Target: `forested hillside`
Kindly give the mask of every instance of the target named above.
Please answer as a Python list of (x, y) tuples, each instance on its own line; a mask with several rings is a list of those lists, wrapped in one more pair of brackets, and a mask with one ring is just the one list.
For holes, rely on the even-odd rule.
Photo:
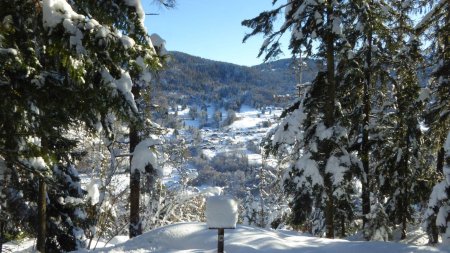
[[(279, 95), (294, 94), (296, 85), (299, 81), (299, 77), (298, 62), (294, 63), (292, 59), (282, 59), (251, 67), (242, 66), (238, 65), (205, 59), (179, 52), (171, 52), (168, 57), (166, 69), (161, 72), (159, 78), (159, 84), (155, 89), (155, 93), (159, 93), (165, 94), (167, 100), (182, 104), (197, 104), (214, 101), (227, 108), (245, 103), (253, 105), (257, 107), (265, 105), (284, 104), (289, 101), (274, 101), (273, 96)], [(307, 60), (303, 72), (303, 81), (310, 81), (314, 76), (318, 67), (313, 60)]]

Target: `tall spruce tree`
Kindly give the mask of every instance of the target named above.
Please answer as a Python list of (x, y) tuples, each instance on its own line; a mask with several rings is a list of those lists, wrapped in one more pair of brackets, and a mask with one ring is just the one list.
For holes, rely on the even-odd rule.
[[(434, 244), (438, 242), (438, 232), (441, 234), (442, 240), (447, 246), (450, 242), (450, 229), (448, 221), (450, 220), (450, 200), (449, 196), (450, 190), (450, 132), (449, 130), (445, 142), (443, 146), (445, 158), (445, 163), (443, 167), (444, 180), (435, 185), (429, 198), (427, 211), (424, 216), (425, 226), (429, 235), (429, 241)], [(435, 231), (434, 227), (438, 228), (438, 231), (436, 229)]]
[(378, 125), (382, 130), (379, 134), (384, 141), (377, 147), (379, 155), (377, 169), (381, 193), (388, 198), (385, 209), (393, 226), (401, 225), (401, 238), (405, 239), (408, 222), (412, 222), (412, 204), (422, 202), (425, 195), (429, 194), (430, 186), (422, 184), (421, 180), (426, 174), (426, 165), (423, 159), (423, 134), (420, 125), (424, 102), (419, 98), (420, 90), (418, 75), (419, 65), (422, 59), (419, 42), (412, 32), (412, 21), (409, 16), (414, 7), (414, 0), (406, 3), (394, 2), (391, 5), (396, 18), (394, 22), (388, 24), (392, 31), (392, 35), (386, 44), (388, 52), (393, 56), (387, 67), (391, 73), (388, 81), (389, 87), (387, 96), (382, 113), (378, 119)]
[[(286, 189), (293, 197), (294, 223), (302, 223), (314, 216), (312, 222), (318, 225), (317, 234), (326, 231), (326, 237), (335, 237), (335, 219), (343, 220), (338, 214), (349, 213), (347, 208), (349, 201), (347, 195), (352, 172), (353, 160), (347, 149), (347, 131), (341, 121), (341, 111), (336, 100), (337, 94), (337, 80), (335, 70), (335, 62), (339, 60), (339, 55), (347, 45), (346, 37), (343, 33), (343, 24), (347, 19), (349, 2), (339, 1), (289, 1), (270, 11), (264, 12), (254, 19), (243, 21), (243, 24), (254, 30), (245, 37), (244, 41), (254, 34), (263, 33), (266, 39), (258, 55), (265, 53), (266, 60), (280, 53), (279, 44), (279, 38), (287, 31), (292, 31), (290, 43), (290, 48), (293, 54), (303, 53), (307, 56), (313, 55), (322, 59), (326, 64), (325, 71), (319, 72), (307, 94), (305, 100), (288, 109), (287, 117), (280, 125), (272, 138), (270, 146), (276, 149), (285, 145), (294, 145), (291, 167), (286, 174)], [(276, 31), (272, 23), (278, 14), (285, 10), (285, 23)], [(313, 51), (313, 43), (317, 43), (318, 49)], [(294, 139), (290, 139), (282, 135), (293, 135)], [(346, 230), (340, 225), (341, 230)]]
[[(448, 94), (450, 94), (450, 85), (449, 81), (450, 75), (450, 39), (447, 37), (450, 32), (450, 1), (428, 1), (424, 2), (424, 9), (429, 8), (421, 21), (415, 26), (416, 34), (425, 40), (431, 41), (426, 51), (429, 57), (432, 68), (432, 72), (428, 86), (430, 94), (424, 92), (422, 96), (430, 100), (425, 112), (425, 122), (429, 127), (427, 137), (430, 149), (435, 155), (436, 159), (435, 166), (437, 174), (447, 174), (444, 172), (446, 152), (445, 154), (444, 144), (447, 132), (450, 127), (450, 100)], [(438, 203), (431, 203), (441, 189), (436, 185), (430, 197), (429, 210), (425, 216), (425, 222), (429, 236), (429, 242), (433, 244), (438, 243), (438, 229), (436, 225), (441, 225), (436, 223)], [(444, 184), (444, 181), (439, 184)]]
[[(371, 201), (370, 197), (373, 193), (375, 184), (372, 154), (373, 144), (377, 139), (376, 134), (377, 129), (373, 119), (374, 110), (375, 90), (380, 91), (381, 78), (390, 75), (386, 69), (388, 57), (384, 45), (390, 34), (385, 24), (390, 17), (386, 3), (377, 1), (353, 1), (348, 6), (344, 29), (345, 39), (346, 44), (342, 49), (337, 66), (337, 72), (339, 100), (342, 109), (342, 123), (348, 130), (348, 152), (355, 152), (356, 158), (354, 163), (356, 167), (355, 172), (362, 184), (361, 204), (362, 210), (363, 227), (371, 226), (368, 217), (371, 210)], [(371, 238), (365, 233), (366, 240)]]
[[(70, 153), (77, 139), (67, 131), (74, 125), (84, 124), (89, 131), (94, 132), (102, 128), (108, 136), (112, 113), (124, 119), (138, 120), (137, 107), (131, 90), (137, 80), (147, 84), (150, 80), (149, 70), (159, 67), (153, 47), (143, 25), (144, 13), (139, 1), (70, 1), (60, 0), (26, 1), (22, 0), (2, 1), (0, 31), (0, 90), (1, 111), (0, 116), (0, 154), (3, 176), (2, 192), (11, 197), (2, 198), (2, 206), (27, 205), (25, 214), (3, 209), (12, 219), (23, 220), (18, 214), (33, 218), (37, 216), (35, 209), (39, 209), (39, 229), (30, 221), (17, 225), (33, 234), (38, 233), (38, 250), (42, 252), (49, 251), (69, 251), (81, 246), (83, 230), (80, 206), (71, 204), (82, 202), (83, 190), (66, 188), (69, 183), (78, 185)], [(39, 197), (27, 190), (39, 185)], [(71, 178), (70, 182), (60, 180), (69, 178), (64, 173)], [(61, 211), (72, 206), (71, 211)], [(67, 223), (61, 228), (61, 220)], [(61, 192), (62, 187), (69, 190)]]

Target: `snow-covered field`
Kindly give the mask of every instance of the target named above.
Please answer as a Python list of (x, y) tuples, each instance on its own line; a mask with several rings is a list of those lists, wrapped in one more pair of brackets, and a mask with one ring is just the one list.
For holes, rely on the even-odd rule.
[[(256, 154), (247, 150), (246, 145), (249, 141), (253, 141), (257, 145), (266, 134), (272, 124), (278, 123), (278, 118), (282, 111), (282, 108), (267, 108), (264, 112), (246, 105), (242, 105), (240, 112), (236, 112), (236, 120), (229, 126), (218, 128), (205, 128), (200, 130), (203, 138), (203, 153), (205, 157), (212, 158), (219, 153), (237, 151), (242, 151), (248, 154), (252, 163), (261, 163), (261, 158), (259, 152)], [(192, 122), (189, 120), (185, 120), (186, 125), (198, 126), (199, 122)], [(212, 115), (208, 115), (208, 119), (212, 119)], [(179, 116), (184, 120), (185, 116)]]
[[(407, 244), (391, 242), (377, 242), (353, 241), (338, 239), (329, 239), (313, 237), (307, 234), (284, 230), (270, 230), (247, 226), (237, 225), (236, 229), (225, 229), (225, 252), (240, 253), (262, 252), (269, 253), (331, 253), (361, 253), (423, 253), (428, 252), (433, 253), (450, 252), (450, 247), (442, 244), (438, 247), (424, 246), (415, 246)], [(140, 253), (170, 253), (174, 252), (193, 253), (210, 253), (217, 252), (217, 230), (209, 229), (205, 223), (180, 223), (159, 228), (129, 240), (124, 236), (116, 237), (106, 245), (100, 243), (95, 251), (81, 250), (77, 253), (94, 252), (106, 252), (117, 253), (121, 252)], [(4, 252), (33, 252), (35, 240), (28, 240), (19, 244), (7, 243), (3, 248)]]
[[(450, 249), (443, 247), (439, 248), (424, 246), (413, 246), (399, 243), (383, 242), (373, 242), (351, 241), (336, 239), (327, 239), (314, 237), (291, 231), (278, 230), (276, 231), (246, 226), (242, 226), (238, 225), (236, 229), (225, 230), (225, 251), (235, 253), (249, 253), (253, 252), (280, 253), (302, 252), (307, 253), (330, 253), (328, 252), (341, 253), (361, 252), (368, 253), (391, 253), (450, 252)], [(142, 253), (146, 252), (159, 253), (182, 252), (186, 253), (191, 252), (198, 252), (210, 253), (217, 252), (217, 230), (210, 230), (205, 223), (181, 223), (160, 228), (146, 233), (140, 236), (120, 244), (95, 250), (94, 252), (129, 252)]]

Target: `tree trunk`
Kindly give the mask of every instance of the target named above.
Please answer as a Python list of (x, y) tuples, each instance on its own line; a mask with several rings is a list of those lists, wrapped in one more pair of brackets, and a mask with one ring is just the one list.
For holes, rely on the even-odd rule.
[(367, 223), (368, 221), (367, 216), (370, 212), (370, 186), (371, 180), (370, 175), (369, 160), (370, 162), (369, 155), (370, 150), (369, 139), (369, 126), (371, 107), (370, 94), (369, 90), (371, 85), (371, 74), (372, 52), (372, 33), (373, 32), (369, 31), (367, 37), (367, 45), (366, 59), (365, 78), (364, 87), (363, 94), (364, 92), (363, 102), (364, 106), (363, 111), (364, 111), (362, 135), (361, 158), (364, 174), (362, 180), (362, 204), (363, 222), (364, 236), (366, 240), (370, 240), (365, 230), (368, 224)]
[(331, 26), (332, 22), (333, 22), (331, 18), (333, 15), (333, 8), (330, 0), (327, 10), (328, 14), (327, 18), (327, 22), (329, 22), (330, 26), (328, 33), (326, 36), (326, 47), (327, 53), (326, 51), (327, 61), (327, 86), (325, 106), (325, 124), (328, 128), (334, 126), (334, 118), (335, 96), (335, 75), (334, 42), (334, 36), (332, 32)]
[(437, 244), (439, 242), (438, 239), (439, 232), (438, 228), (436, 224), (436, 216), (435, 216), (433, 217), (432, 217), (430, 222), (431, 224), (429, 234), (429, 244)]
[(2, 250), (4, 238), (4, 230), (5, 224), (2, 220), (0, 223), (0, 253), (2, 253)]
[(46, 198), (47, 193), (46, 184), (45, 180), (42, 177), (39, 181), (38, 205), (38, 221), (37, 242), (37, 250), (41, 252), (41, 253), (45, 253), (46, 231), (47, 233), (47, 219), (46, 215), (47, 211), (47, 202)]
[(142, 224), (141, 224), (139, 211), (140, 207), (140, 172), (137, 170), (135, 170), (131, 172), (130, 179), (130, 220), (129, 233), (129, 237), (132, 238), (141, 234), (142, 234)]
[[(403, 184), (402, 202), (401, 218), (402, 224), (402, 229), (401, 240), (406, 239), (407, 233), (407, 227), (409, 215), (410, 198), (409, 193), (410, 184), (409, 184), (407, 179)], [(409, 162), (411, 154), (410, 153), (411, 144), (410, 137), (413, 133), (411, 126), (408, 125), (407, 129), (406, 138), (406, 145), (405, 152), (401, 168), (401, 177), (405, 179), (410, 178), (409, 172)], [(406, 125), (409, 124), (408, 121), (407, 121)]]
[[(335, 97), (335, 85), (334, 40), (334, 36), (332, 32), (333, 14), (333, 7), (332, 2), (333, 1), (329, 0), (327, 4), (327, 21), (329, 25), (329, 30), (325, 38), (326, 42), (327, 70), (327, 86), (325, 106), (325, 118), (324, 122), (326, 127), (329, 128), (333, 126), (335, 121), (334, 117)], [(334, 204), (333, 187), (331, 179), (327, 174), (325, 182), (325, 187), (327, 195), (327, 200), (325, 212), (326, 236), (328, 238), (334, 238)], [(325, 153), (325, 157), (329, 158), (333, 149), (333, 145), (330, 141), (326, 141)]]
[[(436, 170), (438, 172), (443, 173), (444, 162), (445, 156), (445, 151), (443, 147), (443, 145), (440, 146), (442, 146), (438, 151), (437, 155)], [(442, 144), (445, 142), (441, 142)]]
[[(139, 212), (140, 210), (140, 171), (132, 169), (131, 166), (132, 155), (130, 158), (130, 214), (129, 237), (132, 238), (141, 234), (142, 234), (142, 226)], [(129, 138), (130, 139), (129, 148), (131, 154), (133, 153), (135, 148), (139, 143), (140, 140), (138, 130), (136, 124), (131, 123), (130, 127), (130, 131)], [(138, 100), (140, 96), (138, 87), (132, 87), (132, 92), (136, 100)]]

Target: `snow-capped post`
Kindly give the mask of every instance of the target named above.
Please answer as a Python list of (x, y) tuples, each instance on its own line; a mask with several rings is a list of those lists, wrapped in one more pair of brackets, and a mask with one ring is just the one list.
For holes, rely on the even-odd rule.
[(207, 199), (206, 206), (206, 214), (207, 224), (209, 229), (218, 229), (218, 253), (224, 253), (224, 229), (235, 229), (238, 217), (238, 207), (237, 202), (233, 198), (225, 196), (212, 196)]

